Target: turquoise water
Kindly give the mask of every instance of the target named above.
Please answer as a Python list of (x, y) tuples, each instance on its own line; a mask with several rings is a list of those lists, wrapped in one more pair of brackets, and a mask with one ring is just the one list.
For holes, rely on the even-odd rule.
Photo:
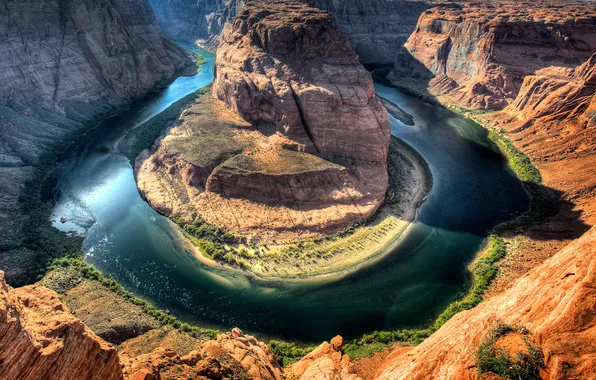
[[(114, 149), (126, 132), (162, 111), (175, 101), (210, 82), (213, 75), (213, 56), (203, 51), (207, 59), (202, 71), (194, 77), (179, 78), (163, 92), (108, 120), (73, 147), (64, 158), (58, 182), (53, 220), (56, 228), (83, 235), (85, 260), (116, 279), (131, 291), (182, 318), (206, 326), (228, 328), (236, 326), (259, 335), (316, 342), (340, 334), (350, 338), (378, 329), (421, 326), (429, 322), (451, 301), (466, 290), (469, 280), (465, 267), (483, 244), (487, 230), (500, 222), (511, 218), (527, 209), (529, 200), (521, 185), (508, 168), (505, 160), (496, 150), (481, 127), (449, 111), (425, 104), (394, 89), (377, 85), (377, 92), (414, 116), (415, 126), (407, 126), (392, 118), (392, 132), (416, 149), (428, 162), (434, 177), (434, 187), (400, 245), (383, 259), (342, 278), (296, 282), (261, 281), (239, 273), (205, 266), (192, 256), (190, 244), (181, 237), (176, 227), (146, 204), (138, 195), (129, 161)], [(68, 221), (62, 225), (58, 220), (64, 216)]]

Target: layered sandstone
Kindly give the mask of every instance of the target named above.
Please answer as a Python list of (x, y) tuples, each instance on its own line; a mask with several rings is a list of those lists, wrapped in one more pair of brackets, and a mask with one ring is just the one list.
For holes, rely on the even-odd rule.
[(89, 122), (96, 121), (125, 107), (170, 79), (188, 63), (186, 54), (172, 42), (164, 38), (156, 28), (152, 11), (146, 1), (111, 0), (102, 2), (88, 1), (5, 1), (0, 1), (0, 32), (3, 37), (0, 41), (0, 132), (2, 139), (0, 146), (0, 251), (0, 268), (6, 268), (9, 281), (16, 279), (25, 272), (35, 270), (26, 266), (35, 261), (35, 253), (24, 247), (18, 234), (24, 222), (18, 199), (24, 185), (34, 173), (40, 157), (46, 150), (55, 150), (57, 145), (64, 145), (65, 139), (88, 127)]
[(119, 358), (116, 349), (105, 342), (88, 329), (82, 322), (71, 315), (68, 309), (58, 298), (56, 293), (39, 285), (13, 289), (6, 285), (4, 273), (0, 271), (0, 377), (7, 380), (46, 379), (95, 379), (100, 380), (123, 379)]
[(444, 96), (446, 100), (467, 108), (490, 110), (503, 109), (514, 101), (526, 76), (534, 74), (545, 67), (574, 68), (586, 60), (596, 49), (596, 10), (589, 3), (571, 2), (554, 3), (545, 1), (526, 3), (501, 1), (488, 3), (481, 2), (432, 8), (421, 15), (415, 30), (406, 43), (398, 62), (388, 78), (393, 83), (419, 91), (429, 90), (432, 95)]
[(336, 336), (329, 342), (324, 342), (311, 352), (299, 361), (287, 367), (284, 373), (287, 379), (294, 380), (307, 380), (311, 379), (326, 380), (362, 380), (355, 372), (355, 368), (351, 361), (349, 356), (343, 354), (342, 350), (343, 344), (343, 338), (340, 336)]
[(161, 379), (176, 377), (207, 379), (243, 379), (266, 380), (282, 380), (282, 371), (275, 356), (264, 343), (258, 341), (253, 337), (236, 328), (229, 333), (219, 335), (217, 339), (208, 341), (198, 346), (191, 351), (183, 355), (167, 347), (160, 347), (149, 353), (130, 358), (124, 353), (125, 373), (132, 380)]
[(135, 170), (139, 190), (152, 206), (166, 215), (177, 215), (190, 220), (195, 216), (239, 235), (259, 234), (263, 238), (290, 239), (326, 234), (365, 220), (375, 213), (382, 203), (388, 186), (387, 159), (390, 131), (388, 114), (375, 95), (371, 76), (362, 66), (346, 38), (336, 29), (327, 13), (298, 3), (284, 2), (269, 3), (254, 2), (244, 8), (235, 21), (232, 30), (218, 49), (213, 94), (221, 100), (202, 98), (188, 108), (152, 151), (143, 153), (136, 161)]
[[(395, 63), (396, 53), (412, 32), (421, 13), (431, 6), (431, 1), (421, 0), (373, 0), (364, 2), (356, 0), (339, 1), (327, 0), (304, 0), (309, 6), (329, 11), (335, 23), (350, 41), (353, 48), (358, 53), (363, 64), (368, 65), (391, 65)], [(206, 1), (178, 0), (150, 0), (160, 25), (167, 35), (176, 40), (195, 42), (214, 48), (229, 31), (234, 18), (247, 2), (242, 0), (210, 0)]]
[(501, 323), (524, 327), (531, 332), (545, 355), (546, 370), (550, 379), (584, 379), (593, 378), (596, 368), (596, 291), (594, 287), (596, 270), (596, 228), (592, 228), (589, 232), (563, 249), (554, 256), (521, 278), (507, 291), (484, 302), (473, 309), (457, 314), (440, 329), (416, 348), (406, 352), (398, 351), (387, 359), (377, 374), (376, 379), (421, 379), (434, 378), (457, 379), (478, 379), (476, 364), (476, 350), (492, 329)]

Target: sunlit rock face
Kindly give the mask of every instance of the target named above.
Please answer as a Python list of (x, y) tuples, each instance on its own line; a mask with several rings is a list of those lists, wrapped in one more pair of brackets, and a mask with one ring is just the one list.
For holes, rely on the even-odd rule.
[(491, 110), (500, 110), (513, 102), (519, 92), (525, 77), (547, 67), (574, 68), (587, 60), (596, 49), (596, 10), (587, 3), (524, 3), (503, 1), (492, 3), (453, 4), (430, 9), (422, 14), (414, 32), (407, 41), (389, 78), (394, 83), (407, 88), (415, 78), (421, 82), (414, 86), (418, 90), (429, 90), (432, 95), (444, 96), (450, 101), (468, 108)]
[[(369, 1), (351, 0), (336, 1), (332, 0), (305, 0), (304, 3), (312, 7), (328, 11), (339, 28), (349, 39), (354, 50), (358, 53), (363, 64), (373, 66), (395, 64), (396, 53), (412, 32), (421, 13), (432, 5), (430, 0), (373, 0)], [(192, 42), (198, 41), (210, 48), (215, 48), (224, 35), (230, 30), (233, 19), (248, 1), (237, 0), (150, 0), (158, 21), (165, 33), (174, 39)]]
[(0, 270), (0, 377), (5, 380), (66, 379), (117, 380), (123, 379), (119, 358), (116, 349), (91, 332), (82, 322), (70, 314), (67, 306), (62, 303), (55, 292), (40, 285), (28, 286), (16, 289), (10, 288), (5, 282), (4, 273)]
[(0, 87), (0, 178), (0, 246), (5, 252), (0, 259), (0, 267), (8, 270), (6, 275), (9, 281), (16, 280), (25, 268), (12, 259), (33, 262), (34, 253), (22, 247), (17, 235), (23, 224), (18, 199), (24, 184), (34, 172), (41, 154), (75, 133), (89, 127), (89, 123), (122, 109), (169, 80), (188, 63), (186, 55), (179, 47), (162, 36), (155, 25), (152, 11), (146, 0), (72, 1), (12, 1), (2, 0), (0, 16)]
[[(297, 2), (281, 1), (255, 2), (245, 5), (218, 48), (212, 94), (216, 99), (202, 99), (187, 109), (173, 128), (158, 142), (157, 149), (138, 157), (135, 168), (139, 190), (152, 206), (167, 215), (199, 215), (204, 220), (240, 235), (257, 234), (261, 237), (283, 235), (288, 238), (320, 236), (366, 220), (376, 212), (383, 202), (388, 185), (387, 160), (390, 132), (389, 114), (376, 97), (371, 76), (362, 65), (346, 37), (342, 35), (327, 12)], [(200, 141), (211, 141), (208, 145), (192, 149), (185, 148)], [(180, 187), (183, 183), (185, 191), (171, 191)]]

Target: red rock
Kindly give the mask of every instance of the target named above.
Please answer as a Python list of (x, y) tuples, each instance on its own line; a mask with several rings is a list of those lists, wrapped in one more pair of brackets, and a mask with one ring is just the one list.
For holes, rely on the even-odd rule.
[(524, 326), (533, 334), (544, 353), (548, 372), (551, 379), (584, 379), (593, 378), (596, 368), (596, 289), (593, 285), (596, 281), (596, 228), (592, 228), (589, 232), (569, 245), (554, 256), (521, 278), (507, 291), (484, 302), (471, 310), (459, 313), (416, 348), (400, 355), (390, 357), (379, 371), (376, 378), (382, 380), (443, 378), (448, 379), (477, 379), (475, 354), (479, 345), (494, 327), (501, 323)]
[[(435, 95), (444, 95), (451, 101), (468, 108), (491, 110), (503, 109), (515, 99), (526, 76), (546, 67), (572, 68), (584, 62), (596, 49), (596, 9), (589, 4), (567, 2), (559, 5), (548, 2), (521, 2), (500, 1), (492, 3), (481, 2), (432, 8), (421, 15), (416, 29), (405, 44), (404, 59), (398, 63), (389, 78), (394, 82), (408, 86), (410, 80), (404, 77), (421, 76), (431, 93)], [(409, 54), (418, 62), (406, 59)]]
[(55, 292), (39, 285), (29, 286), (13, 289), (6, 285), (4, 273), (0, 270), (0, 377), (4, 380), (71, 379), (110, 380), (119, 380), (123, 378), (118, 355), (116, 349), (91, 332), (81, 321), (71, 315), (66, 305), (61, 302)]

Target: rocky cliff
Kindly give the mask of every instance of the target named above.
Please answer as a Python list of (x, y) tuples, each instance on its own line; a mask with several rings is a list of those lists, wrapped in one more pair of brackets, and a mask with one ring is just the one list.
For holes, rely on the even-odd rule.
[[(365, 65), (389, 65), (395, 63), (396, 53), (414, 29), (420, 14), (431, 5), (431, 1), (421, 0), (374, 0), (365, 2), (354, 0), (341, 1), (325, 0), (304, 0), (310, 6), (328, 11), (336, 24), (348, 38)], [(219, 35), (229, 29), (234, 18), (247, 1), (236, 0), (150, 0), (160, 25), (166, 34), (177, 40), (193, 42), (198, 41), (214, 49), (220, 40)]]
[(531, 75), (546, 67), (574, 68), (589, 58), (596, 49), (596, 10), (589, 3), (573, 2), (534, 2), (525, 4), (517, 2), (500, 1), (488, 3), (481, 2), (432, 8), (422, 14), (413, 34), (409, 37), (394, 69), (389, 76), (390, 81), (401, 86), (414, 88), (419, 91), (429, 90), (432, 95), (445, 96), (448, 101), (469, 108), (488, 110), (503, 109), (515, 99), (526, 76)]
[(376, 379), (424, 379), (433, 378), (456, 379), (478, 379), (476, 354), (479, 345), (487, 338), (491, 330), (501, 324), (524, 327), (539, 345), (544, 355), (546, 367), (541, 378), (558, 379), (584, 379), (593, 378), (596, 368), (596, 291), (594, 287), (596, 268), (596, 228), (592, 228), (589, 232), (559, 252), (553, 257), (517, 281), (509, 290), (483, 303), (471, 310), (459, 313), (423, 343), (408, 352), (398, 351), (387, 359), (377, 374)]
[(38, 285), (12, 289), (5, 282), (4, 273), (0, 271), (0, 378), (8, 380), (61, 379), (118, 380), (123, 378), (117, 350), (105, 342), (88, 329), (82, 322), (72, 316), (66, 306), (59, 299), (55, 292)]
[(2, 178), (0, 200), (0, 268), (10, 269), (6, 277), (10, 280), (16, 278), (24, 268), (14, 265), (14, 257), (24, 258), (35, 254), (22, 246), (18, 233), (24, 223), (18, 200), (24, 185), (35, 171), (40, 155), (49, 150), (53, 150), (94, 121), (119, 110), (155, 89), (159, 85), (169, 80), (188, 63), (185, 53), (173, 43), (162, 36), (155, 26), (152, 10), (145, 0), (78, 1), (4, 1), (0, 1), (0, 69), (0, 174)]
[(346, 38), (339, 32), (326, 12), (295, 2), (278, 1), (265, 3), (253, 2), (246, 6), (237, 17), (230, 32), (218, 47), (212, 95), (221, 100), (201, 99), (185, 111), (179, 121), (159, 142), (154, 152), (146, 153), (137, 159), (136, 170), (138, 187), (151, 204), (166, 215), (198, 216), (205, 221), (240, 235), (259, 233), (261, 237), (287, 235), (304, 237), (332, 232), (370, 217), (382, 204), (388, 184), (387, 159), (390, 131), (388, 114), (375, 95), (371, 76), (362, 66)]

